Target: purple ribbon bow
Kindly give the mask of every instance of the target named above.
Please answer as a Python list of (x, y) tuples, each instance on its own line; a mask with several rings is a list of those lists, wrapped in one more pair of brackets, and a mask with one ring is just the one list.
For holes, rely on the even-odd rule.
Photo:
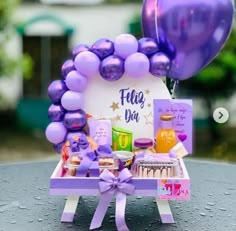
[(99, 167), (98, 158), (99, 156), (104, 157), (111, 157), (112, 155), (112, 150), (109, 145), (100, 145), (97, 150), (93, 151), (85, 152), (87, 153), (82, 153), (82, 162), (81, 162), (79, 167), (78, 168), (77, 173), (76, 175), (81, 177), (86, 175), (89, 169), (90, 171), (90, 176), (99, 176)]
[(87, 149), (89, 145), (89, 143), (85, 135), (83, 134), (82, 134), (79, 139), (79, 140), (70, 139), (70, 147), (72, 152), (78, 152), (82, 149), (83, 150)]
[(116, 224), (118, 231), (129, 231), (125, 221), (126, 196), (134, 194), (135, 188), (131, 181), (132, 175), (128, 169), (125, 168), (120, 172), (118, 177), (114, 176), (110, 171), (106, 169), (101, 173), (100, 178), (99, 187), (101, 195), (101, 198), (92, 220), (89, 230), (94, 229), (101, 227), (104, 218), (107, 210), (114, 194), (116, 198), (116, 205), (115, 218)]

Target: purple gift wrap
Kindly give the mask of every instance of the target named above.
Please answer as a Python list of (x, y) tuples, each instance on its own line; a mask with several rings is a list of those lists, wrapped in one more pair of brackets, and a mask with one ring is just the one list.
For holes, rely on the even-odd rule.
[(192, 129), (192, 122), (193, 118), (192, 111), (192, 100), (185, 100), (173, 99), (169, 100), (165, 99), (154, 99), (153, 102), (154, 108), (153, 106), (154, 114), (154, 136), (155, 138), (160, 125), (160, 116), (163, 114), (173, 114), (174, 117), (173, 122), (173, 127), (175, 131), (177, 137), (177, 141), (182, 142), (184, 145), (189, 154), (192, 154), (192, 141)]

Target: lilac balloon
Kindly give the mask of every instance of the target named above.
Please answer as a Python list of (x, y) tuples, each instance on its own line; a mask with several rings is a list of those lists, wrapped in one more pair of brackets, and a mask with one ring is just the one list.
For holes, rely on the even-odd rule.
[(159, 47), (156, 41), (152, 38), (148, 38), (144, 37), (145, 38), (141, 38), (138, 42), (139, 47), (138, 50), (139, 52), (144, 54), (149, 57), (155, 54), (159, 49)]
[(62, 106), (58, 104), (53, 104), (49, 107), (48, 111), (48, 115), (49, 119), (53, 122), (59, 122), (63, 120), (65, 113), (66, 112)]
[(60, 80), (56, 80), (54, 81), (49, 85), (48, 90), (48, 95), (52, 102), (55, 103), (60, 103), (61, 98), (64, 93), (68, 90), (64, 82), (65, 81)]
[(58, 144), (53, 144), (53, 147), (55, 151), (59, 154), (61, 154), (61, 151), (64, 145), (64, 142), (62, 142)]
[(87, 77), (86, 77), (82, 75), (77, 71), (71, 71), (67, 76), (65, 81), (66, 85), (69, 89), (73, 91), (82, 92), (86, 89), (88, 82)]
[(150, 71), (152, 75), (159, 77), (163, 77), (167, 76), (167, 75), (169, 71), (171, 66), (170, 61), (170, 59), (163, 53), (159, 52), (152, 56), (150, 60)]
[(79, 92), (71, 91), (69, 90), (62, 96), (61, 103), (64, 108), (69, 111), (74, 111), (82, 108), (84, 103), (84, 98), (83, 94)]
[(77, 138), (75, 137), (79, 137), (82, 135), (80, 134), (85, 134), (85, 132), (81, 130), (79, 131), (69, 131), (67, 135), (66, 140), (69, 140)]
[(138, 42), (136, 38), (132, 35), (128, 34), (124, 34), (117, 36), (114, 43), (115, 49), (115, 53), (122, 58), (125, 59), (130, 55), (137, 52), (138, 50)]
[(97, 41), (92, 45), (92, 50), (101, 60), (113, 54), (114, 52), (114, 46), (113, 42), (107, 39), (101, 39)]
[(119, 57), (115, 55), (113, 55), (108, 57), (103, 60), (100, 66), (100, 73), (103, 79), (107, 80), (108, 81), (114, 81), (118, 80), (123, 76), (124, 72), (124, 61)]
[(79, 130), (83, 128), (86, 125), (87, 121), (86, 114), (81, 108), (80, 110), (72, 112), (67, 112), (65, 115), (64, 119), (64, 123), (65, 127), (69, 130)]
[(193, 0), (189, 1), (183, 0), (144, 0), (143, 9), (142, 20), (144, 36), (151, 37), (158, 40), (160, 42), (161, 50), (172, 59), (172, 65), (168, 77), (177, 80), (182, 80), (187, 79), (193, 76), (212, 61), (222, 48), (227, 40), (231, 30), (233, 22), (234, 10), (234, 0)]
[(146, 55), (145, 55), (141, 53), (135, 53), (131, 55), (125, 60), (125, 70), (127, 75), (134, 78), (139, 78), (144, 77), (149, 73), (149, 69), (150, 65), (149, 60)]
[(74, 48), (72, 52), (73, 57), (73, 61), (74, 60), (76, 56), (80, 53), (85, 51), (89, 51), (90, 49), (90, 47), (88, 45), (84, 44), (80, 44), (78, 45)]
[(46, 129), (46, 136), (49, 142), (54, 143), (52, 144), (57, 144), (63, 142), (65, 138), (67, 131), (62, 122), (51, 122)]
[(65, 61), (61, 68), (61, 72), (63, 79), (65, 79), (68, 73), (74, 70), (75, 70), (74, 63), (72, 60), (68, 60), (66, 61)]
[(99, 73), (99, 69), (100, 61), (96, 54), (93, 53), (89, 51), (85, 51), (80, 53), (75, 57), (74, 64), (76, 68), (79, 72), (81, 74), (87, 77), (91, 77), (95, 76)]

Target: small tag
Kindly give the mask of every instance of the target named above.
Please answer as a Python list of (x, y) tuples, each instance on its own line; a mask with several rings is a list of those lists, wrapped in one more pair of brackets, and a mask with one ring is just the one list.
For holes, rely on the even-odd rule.
[(182, 158), (188, 155), (189, 154), (184, 146), (182, 142), (177, 143), (171, 150), (170, 149), (169, 156), (170, 154), (172, 158), (175, 154), (175, 157), (179, 159), (180, 158)]

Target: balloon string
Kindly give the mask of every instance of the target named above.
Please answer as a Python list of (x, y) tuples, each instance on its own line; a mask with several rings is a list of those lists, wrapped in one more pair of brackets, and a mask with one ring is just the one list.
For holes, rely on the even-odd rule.
[[(155, 25), (156, 35), (157, 41), (159, 44), (159, 40), (158, 25), (158, 20), (155, 20)], [(158, 13), (158, 6), (157, 8), (158, 4), (158, 0), (156, 0), (155, 3), (156, 7), (155, 8), (155, 19), (157, 19)]]
[(179, 85), (179, 81), (177, 80), (172, 80), (171, 86), (172, 85), (171, 89), (171, 93), (172, 99), (175, 99), (176, 97), (176, 92), (178, 91)]

